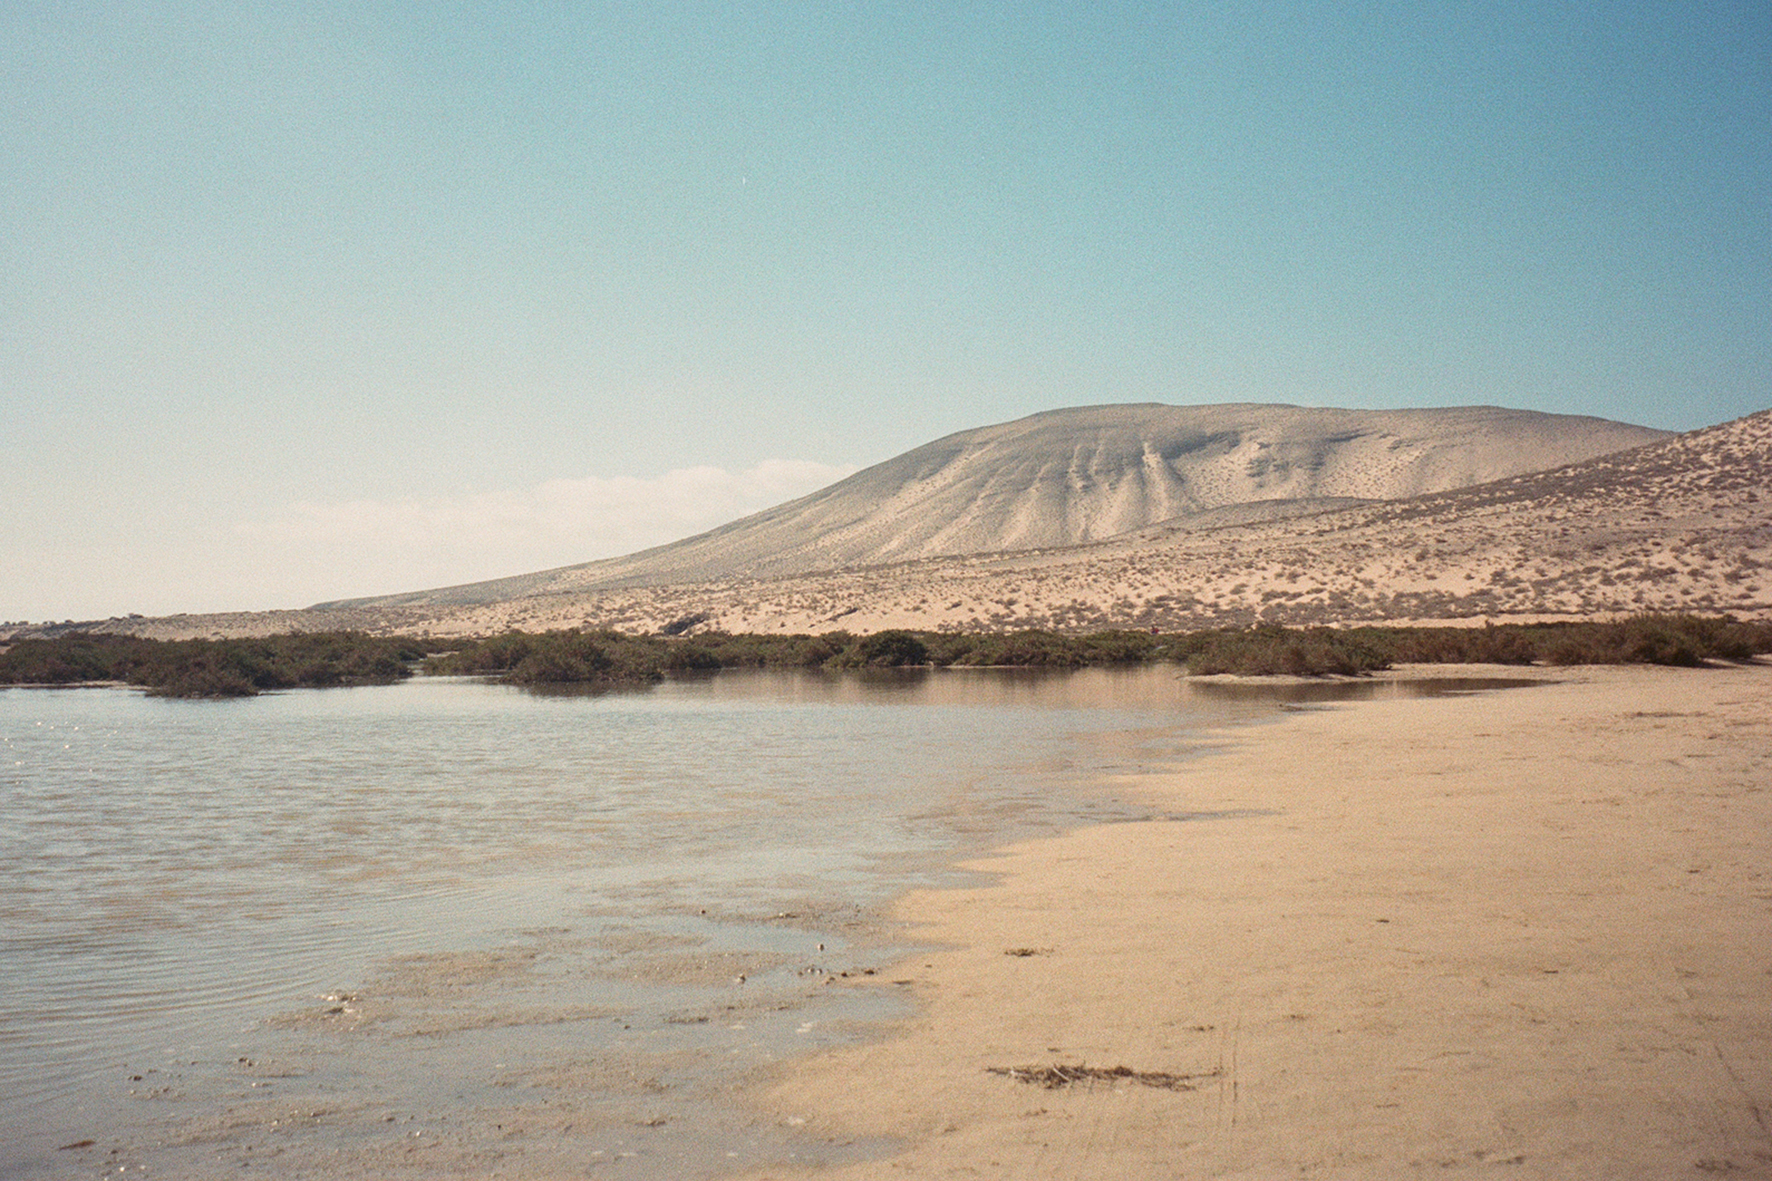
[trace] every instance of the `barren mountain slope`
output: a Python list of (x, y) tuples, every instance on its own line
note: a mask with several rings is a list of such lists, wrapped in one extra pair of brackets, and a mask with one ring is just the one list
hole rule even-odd
[(1746, 617), (1772, 617), (1772, 410), (1619, 454), (1462, 490), (1385, 503), (1335, 507), (1312, 515), (1148, 528), (1087, 546), (911, 562), (829, 573), (548, 594), (499, 603), (406, 605), (110, 622), (100, 627), (170, 637), (345, 628), (448, 635), (487, 634), (508, 628), (609, 627), (641, 632), (696, 618), (700, 627), (762, 632), (875, 631), (883, 628), (1154, 627), (1173, 629), (1270, 621), (1290, 624), (1594, 617), (1650, 610), (1730, 612)]
[(537, 594), (737, 576), (764, 577), (933, 557), (1084, 544), (1171, 519), (1223, 520), (1221, 510), (1261, 502), (1242, 517), (1281, 515), (1288, 501), (1393, 499), (1473, 484), (1617, 451), (1668, 436), (1664, 432), (1591, 418), (1482, 407), (1391, 411), (1361, 411), (1250, 404), (1179, 406), (1144, 404), (1066, 409), (948, 436), (856, 474), (819, 492), (683, 541), (625, 557), (452, 588), (320, 605), (326, 607), (485, 603)]

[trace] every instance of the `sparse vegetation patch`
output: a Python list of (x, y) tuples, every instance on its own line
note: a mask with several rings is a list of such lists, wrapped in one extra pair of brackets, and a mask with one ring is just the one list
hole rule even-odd
[(481, 676), (516, 685), (643, 686), (670, 676), (731, 668), (859, 669), (916, 666), (994, 666), (1068, 668), (1162, 661), (1182, 662), (1192, 674), (1355, 676), (1406, 663), (1589, 664), (1645, 663), (1688, 667), (1772, 653), (1772, 622), (1743, 622), (1730, 617), (1645, 613), (1609, 623), (1495, 624), (1483, 627), (1290, 627), (1269, 623), (1177, 633), (1117, 630), (1075, 636), (1044, 630), (980, 633), (892, 630), (869, 634), (774, 635), (709, 632), (677, 637), (598, 630), (511, 631), (458, 644), (451, 652), (426, 654), (422, 639), (342, 633), (295, 634), (254, 639), (165, 641), (85, 633), (16, 642), (0, 653), (0, 685), (128, 684), (160, 695), (201, 698), (250, 696), (266, 690), (392, 683), (420, 667), (428, 674)]
[(662, 679), (673, 646), (660, 639), (631, 636), (612, 631), (558, 630), (535, 634), (514, 631), (469, 644), (449, 654), (432, 657), (426, 663), (426, 672), (441, 675), (481, 675), (511, 685), (570, 685), (619, 686), (651, 683)]
[(253, 639), (159, 641), (124, 635), (74, 633), (48, 640), (21, 640), (0, 653), (0, 684), (61, 685), (111, 681), (143, 688), (153, 695), (190, 698), (246, 697), (270, 690), (392, 683), (411, 674), (412, 664), (425, 654), (416, 639), (400, 637), (371, 637), (357, 632), (290, 634)]
[(1323, 627), (1297, 629), (1265, 624), (1246, 629), (1199, 633), (1183, 638), (1179, 647), (1191, 675), (1221, 674), (1318, 676), (1323, 675), (1356, 675), (1389, 668), (1393, 661), (1375, 637)]

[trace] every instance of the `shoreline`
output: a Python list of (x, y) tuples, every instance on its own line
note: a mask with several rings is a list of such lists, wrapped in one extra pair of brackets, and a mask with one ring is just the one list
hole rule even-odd
[[(830, 1143), (887, 1137), (905, 1145), (898, 1155), (827, 1170), (761, 1169), (748, 1177), (1147, 1176), (1404, 1176), (1426, 1170), (1502, 1168), (1513, 1177), (1772, 1176), (1772, 669), (1763, 664), (1709, 669), (1539, 668), (1539, 687), (1470, 696), (1380, 699), (1295, 713), (1281, 725), (1206, 733), (1188, 764), (1111, 782), (1177, 819), (1105, 825), (1015, 845), (963, 866), (993, 875), (986, 886), (912, 893), (896, 912), (935, 951), (898, 964), (862, 986), (913, 992), (922, 1011), (884, 1040), (785, 1064), (754, 1093), (763, 1115)], [(1390, 679), (1472, 675), (1471, 666), (1410, 666)]]

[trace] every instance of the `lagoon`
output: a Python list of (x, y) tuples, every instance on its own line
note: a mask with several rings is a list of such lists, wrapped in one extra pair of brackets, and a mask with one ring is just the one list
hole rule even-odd
[(886, 990), (847, 986), (909, 955), (917, 933), (893, 928), (883, 912), (905, 890), (965, 880), (954, 862), (1022, 837), (1145, 815), (1113, 790), (1113, 777), (1174, 766), (1213, 728), (1274, 718), (1303, 696), (1408, 691), (1394, 684), (1261, 689), (1190, 682), (1169, 666), (1043, 674), (1000, 670), (920, 670), (879, 674), (723, 673), (628, 693), (540, 694), (453, 678), (205, 703), (154, 699), (126, 690), (0, 690), (0, 1176), (28, 1178), (126, 1172), (180, 1176), (575, 1172), (597, 1167), (628, 1177), (706, 1177), (766, 1161), (839, 1159), (886, 1145), (809, 1143), (749, 1115), (736, 1090), (796, 1053), (874, 1033), (909, 1006)]

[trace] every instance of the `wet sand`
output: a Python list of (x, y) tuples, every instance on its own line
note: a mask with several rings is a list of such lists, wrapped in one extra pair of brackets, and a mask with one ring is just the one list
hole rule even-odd
[(997, 875), (986, 886), (912, 894), (899, 909), (938, 950), (852, 986), (910, 991), (923, 1007), (893, 1038), (790, 1062), (756, 1096), (763, 1116), (834, 1142), (896, 1137), (902, 1152), (817, 1173), (828, 1178), (1003, 1176), (1381, 1177), (1470, 1172), (1549, 1178), (1772, 1176), (1772, 667), (1543, 671), (1544, 686), (1470, 697), (1383, 700), (1308, 712), (1275, 726), (1222, 734), (1208, 758), (1115, 785), (1182, 819), (1106, 825), (1019, 845), (975, 866)]

